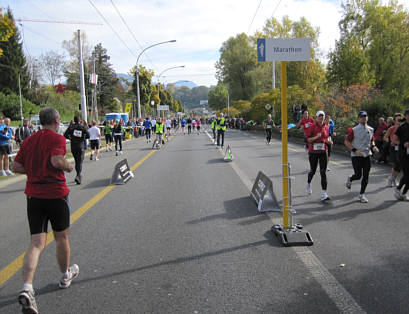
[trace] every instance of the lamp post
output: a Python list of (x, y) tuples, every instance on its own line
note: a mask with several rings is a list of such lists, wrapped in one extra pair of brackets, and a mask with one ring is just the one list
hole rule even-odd
[[(168, 68), (162, 71), (158, 76), (158, 82), (160, 85), (160, 79), (163, 73), (164, 73), (169, 70), (179, 68), (183, 68), (186, 66), (184, 65), (180, 66), (176, 66)], [(164, 110), (163, 112), (163, 119), (164, 117)], [(169, 116), (170, 114), (170, 109), (169, 111)], [(164, 88), (165, 90), (165, 86), (164, 84)]]
[(155, 46), (167, 43), (172, 43), (177, 41), (175, 40), (169, 40), (171, 41), (167, 41), (154, 44), (142, 50), (142, 52), (138, 55), (136, 65), (136, 73), (137, 87), (137, 91), (138, 109), (138, 118), (141, 118), (141, 114), (140, 99), (140, 95), (139, 78), (138, 67), (139, 63), (139, 59), (140, 57), (146, 50)]

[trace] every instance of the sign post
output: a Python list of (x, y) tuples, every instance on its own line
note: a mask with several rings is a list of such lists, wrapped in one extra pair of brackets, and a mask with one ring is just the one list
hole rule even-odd
[(287, 102), (287, 61), (310, 61), (310, 39), (306, 38), (276, 38), (272, 39), (260, 38), (257, 41), (257, 53), (259, 62), (272, 61), (280, 61), (281, 65), (281, 108), (282, 142), (282, 155), (283, 211), (283, 226), (274, 225), (272, 230), (284, 245), (291, 245), (291, 242), (297, 245), (312, 245), (312, 239), (308, 232), (301, 231), (300, 225), (295, 226), (290, 226), (289, 221), (290, 205), (289, 192), (289, 169), (288, 157)]

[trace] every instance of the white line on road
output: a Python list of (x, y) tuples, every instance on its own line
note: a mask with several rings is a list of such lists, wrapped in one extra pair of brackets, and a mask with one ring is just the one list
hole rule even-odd
[[(308, 247), (290, 247), (297, 255), (317, 282), (318, 282), (328, 296), (334, 303), (341, 313), (353, 314), (358, 313), (362, 314), (366, 313), (359, 305), (352, 296), (338, 281), (320, 261), (314, 253)], [(238, 167), (237, 163), (233, 162), (230, 165), (250, 192), (252, 189), (252, 182), (242, 170)], [(281, 224), (280, 219), (273, 217), (268, 212), (263, 213), (266, 214), (274, 224)], [(211, 136), (207, 133), (207, 134), (211, 140)], [(219, 152), (223, 155), (222, 151)]]

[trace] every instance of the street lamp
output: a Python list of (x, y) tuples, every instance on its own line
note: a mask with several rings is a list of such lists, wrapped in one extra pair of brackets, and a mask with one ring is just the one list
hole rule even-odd
[(158, 76), (158, 82), (160, 82), (160, 78), (164, 72), (165, 72), (172, 69), (179, 68), (183, 68), (186, 66), (184, 65), (180, 66), (177, 66), (168, 68), (162, 71)]
[(140, 96), (139, 79), (139, 75), (138, 71), (139, 59), (140, 57), (146, 50), (155, 46), (167, 43), (172, 43), (177, 41), (175, 40), (169, 40), (171, 41), (167, 41), (154, 44), (142, 50), (142, 52), (138, 55), (136, 65), (136, 73), (137, 87), (137, 91), (138, 109), (138, 118), (141, 118), (141, 113), (140, 100)]

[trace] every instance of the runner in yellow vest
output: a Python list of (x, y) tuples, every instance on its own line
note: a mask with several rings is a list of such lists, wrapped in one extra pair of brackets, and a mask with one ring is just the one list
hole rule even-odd
[(155, 134), (156, 132), (156, 139), (158, 142), (159, 148), (163, 142), (164, 124), (161, 118), (159, 118), (155, 125), (156, 127)]
[[(220, 113), (220, 115), (218, 119), (216, 121), (217, 139), (217, 147), (223, 147), (224, 145), (224, 134), (226, 129), (226, 125), (224, 115), (223, 113)], [(220, 137), (222, 138), (221, 145), (220, 144)]]
[(214, 118), (212, 118), (211, 127), (213, 134), (213, 140), (216, 140), (216, 119)]

